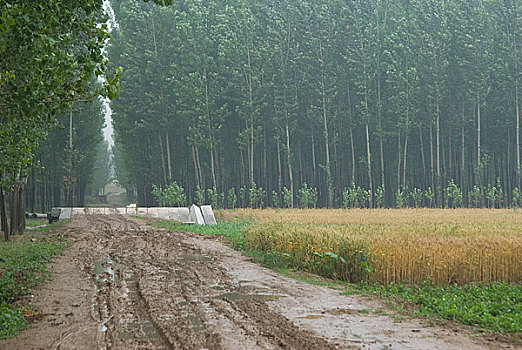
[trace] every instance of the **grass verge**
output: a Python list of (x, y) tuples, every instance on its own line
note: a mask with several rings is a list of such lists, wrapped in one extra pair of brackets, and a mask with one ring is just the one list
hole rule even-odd
[(418, 285), (399, 284), (377, 285), (371, 285), (363, 283), (353, 285), (352, 290), (364, 294), (378, 295), (383, 298), (390, 299), (400, 305), (416, 305), (413, 309), (409, 308), (412, 313), (428, 317), (436, 317), (456, 321), (463, 324), (474, 326), (484, 330), (502, 333), (511, 333), (516, 334), (522, 332), (522, 284), (512, 284), (493, 282), (488, 284), (478, 283), (461, 286), (455, 285), (436, 285), (425, 283)]
[[(244, 250), (246, 255), (252, 257), (254, 261), (285, 275), (310, 283), (323, 285), (335, 288), (343, 288), (347, 293), (355, 293), (367, 295), (377, 295), (384, 299), (389, 300), (398, 307), (408, 305), (409, 307), (401, 309), (411, 315), (420, 315), (432, 318), (442, 318), (477, 327), (483, 330), (506, 334), (515, 334), (515, 339), (522, 330), (522, 284), (493, 283), (485, 284), (481, 283), (464, 285), (437, 285), (425, 282), (419, 285), (395, 284), (380, 285), (364, 283), (349, 283), (334, 279), (323, 279), (307, 272), (303, 272), (297, 268), (292, 256), (276, 251), (264, 251), (248, 250), (244, 240), (252, 221), (246, 221), (237, 219), (233, 222), (221, 222), (214, 226), (197, 225), (177, 223), (170, 221), (155, 221), (150, 224), (154, 226), (178, 231), (214, 235), (220, 235), (228, 238), (235, 249)], [(328, 255), (328, 259), (323, 257), (327, 264), (331, 259)]]
[(31, 289), (49, 278), (49, 274), (46, 264), (50, 262), (53, 257), (58, 255), (68, 246), (68, 242), (64, 236), (57, 235), (54, 229), (65, 222), (63, 222), (38, 229), (39, 233), (26, 234), (22, 236), (12, 236), (12, 240), (8, 242), (0, 242), (0, 340), (15, 337), (20, 331), (29, 327), (24, 314), (31, 307), (23, 301), (24, 297), (31, 294)]

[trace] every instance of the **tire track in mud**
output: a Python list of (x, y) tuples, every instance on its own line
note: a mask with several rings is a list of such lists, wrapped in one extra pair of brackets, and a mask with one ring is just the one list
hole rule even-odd
[(90, 241), (96, 248), (94, 252), (86, 246), (83, 256), (87, 261), (93, 256), (97, 257), (89, 263), (94, 266), (94, 278), (97, 289), (97, 318), (100, 323), (100, 332), (105, 334), (102, 341), (107, 349), (124, 349), (129, 347), (143, 349), (274, 349), (283, 348), (298, 349), (333, 349), (337, 347), (324, 339), (299, 329), (290, 321), (267, 306), (265, 300), (272, 300), (280, 296), (251, 294), (232, 283), (215, 258), (203, 255), (200, 250), (184, 242), (185, 234), (177, 233), (141, 225), (135, 221), (115, 216), (88, 216), (78, 220), (76, 224), (89, 229), (89, 234), (84, 233), (83, 241)]

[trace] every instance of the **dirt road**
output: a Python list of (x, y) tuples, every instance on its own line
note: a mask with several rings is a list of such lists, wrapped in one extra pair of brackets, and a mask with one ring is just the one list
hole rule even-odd
[(451, 330), (428, 326), (424, 320), (399, 320), (381, 313), (383, 305), (358, 296), (342, 296), (338, 290), (306, 284), (284, 277), (251, 262), (216, 238), (152, 228), (137, 220), (120, 216), (87, 216), (75, 220), (64, 232), (74, 242), (64, 256), (57, 258), (52, 265), (53, 280), (36, 290), (34, 300), (43, 317), (33, 327), (14, 339), (0, 342), (1, 349), (302, 349), (496, 349), (509, 346), (468, 337)]

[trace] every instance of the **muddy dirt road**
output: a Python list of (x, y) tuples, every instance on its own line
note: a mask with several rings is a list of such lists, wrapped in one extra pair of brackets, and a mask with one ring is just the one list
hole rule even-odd
[(15, 339), (0, 342), (0, 349), (368, 349), (496, 349), (508, 346), (462, 335), (448, 329), (431, 327), (421, 320), (398, 320), (378, 312), (384, 306), (358, 296), (341, 296), (338, 290), (306, 284), (284, 277), (253, 263), (221, 242), (219, 238), (174, 232), (150, 227), (138, 220), (119, 216), (85, 216), (68, 225), (65, 233), (73, 243), (64, 256), (57, 258), (52, 265), (53, 280), (36, 290), (34, 300), (43, 316), (34, 326)]

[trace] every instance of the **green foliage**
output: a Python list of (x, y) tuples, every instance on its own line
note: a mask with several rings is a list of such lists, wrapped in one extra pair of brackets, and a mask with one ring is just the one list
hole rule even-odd
[(502, 205), (503, 199), (503, 190), (498, 177), (497, 180), (497, 185), (493, 186), (489, 183), (485, 191), (485, 196), (489, 202), (489, 206), (492, 208), (500, 207)]
[(316, 188), (309, 188), (305, 182), (302, 187), (299, 189), (298, 194), (299, 206), (302, 208), (315, 208), (317, 201), (318, 196)]
[(290, 208), (292, 205), (292, 196), (291, 192), (288, 188), (284, 187), (283, 186), (282, 193), (282, 206), (285, 208)]
[(396, 195), (396, 208), (402, 208), (406, 206), (407, 206), (408, 190), (408, 189), (403, 186), (401, 186), (401, 188), (397, 190)]
[(515, 187), (512, 192), (512, 205), (514, 209), (519, 208), (522, 204), (522, 194), (518, 188), (516, 187)]
[(2, 31), (0, 38), (0, 106), (4, 112), (0, 120), (0, 168), (6, 172), (0, 179), (0, 186), (8, 190), (15, 180), (17, 174), (28, 170), (40, 142), (56, 124), (55, 117), (65, 110), (71, 108), (71, 102), (80, 100), (87, 101), (101, 94), (107, 94), (108, 88), (115, 89), (118, 83), (117, 77), (110, 80), (104, 91), (92, 77), (104, 74), (107, 63), (102, 54), (104, 43), (108, 36), (106, 25), (98, 25), (104, 19), (101, 0), (89, 1), (76, 1), (64, 3), (47, 0), (35, 2), (4, 2), (0, 7), (0, 27)]
[(212, 207), (216, 208), (217, 209), (221, 208), (220, 204), (218, 200), (219, 196), (216, 189), (215, 188), (213, 189), (207, 189), (207, 198), (209, 201)]
[(253, 187), (248, 190), (248, 196), (251, 208), (262, 208), (264, 203), (265, 196), (266, 194), (262, 187), (258, 188), (254, 182), (252, 186)]
[[(414, 1), (381, 3), (356, 1), (250, 2), (173, 2), (172, 6), (160, 7), (134, 0), (113, 2), (121, 31), (114, 34), (110, 52), (114, 63), (126, 67), (121, 76), (122, 90), (118, 100), (114, 102), (114, 121), (122, 167), (126, 169), (129, 184), (146, 200), (151, 183), (160, 183), (165, 161), (147, 151), (136, 151), (136, 145), (146, 145), (154, 150), (164, 149), (167, 136), (176, 141), (174, 178), (183, 179), (185, 188), (199, 184), (202, 188), (239, 187), (257, 180), (268, 192), (277, 189), (281, 207), (291, 207), (299, 189), (293, 187), (291, 201), (278, 191), (283, 184), (309, 182), (319, 190), (318, 206), (342, 205), (346, 207), (396, 207), (397, 177), (402, 185), (425, 191), (423, 204), (417, 189), (412, 194), (403, 193), (401, 206), (456, 206), (470, 203), (446, 203), (445, 182), (453, 176), (455, 185), (466, 191), (476, 184), (482, 191), (500, 175), (507, 185), (517, 165), (515, 152), (505, 153), (512, 147), (516, 122), (515, 92), (520, 90), (520, 9), (511, 2)], [(369, 194), (339, 191), (338, 185), (353, 182), (374, 192)], [(238, 204), (243, 207), (251, 205), (247, 187), (238, 192)], [(390, 193), (381, 196), (374, 186), (385, 184)], [(456, 164), (464, 166), (455, 178)], [(481, 135), (477, 135), (479, 107)], [(513, 188), (505, 189), (510, 202)], [(478, 148), (477, 139), (472, 134), (481, 138), (481, 152)], [(4, 80), (14, 80), (5, 73)], [(378, 170), (383, 176), (376, 180)]]
[(279, 208), (279, 197), (277, 192), (276, 191), (272, 191), (272, 207), (275, 208)]
[(365, 291), (378, 294), (383, 297), (390, 298), (398, 297), (406, 301), (415, 303), (418, 307), (418, 312), (425, 316), (435, 316), (478, 327), (487, 330), (504, 333), (518, 333), (522, 331), (522, 284), (509, 285), (504, 283), (492, 282), (493, 283), (460, 286), (456, 285), (440, 286), (425, 283), (421, 285), (393, 284), (385, 286), (372, 286), (362, 285), (358, 287)]
[(237, 202), (236, 192), (234, 188), (230, 188), (227, 192), (227, 207), (230, 209), (236, 208)]
[(374, 195), (375, 205), (376, 208), (380, 208), (383, 207), (385, 192), (384, 188), (382, 186), (378, 186), (376, 190)]
[(423, 192), (421, 189), (417, 188), (413, 188), (413, 189), (409, 194), (413, 202), (413, 204), (415, 208), (419, 208), (422, 204), (423, 196)]
[(343, 208), (363, 208), (367, 207), (371, 194), (369, 190), (366, 190), (359, 186), (357, 186), (352, 182), (350, 187), (345, 188), (342, 193), (342, 198)]
[(26, 328), (26, 323), (21, 314), (21, 310), (9, 305), (24, 296), (30, 294), (32, 288), (41, 282), (47, 279), (49, 275), (46, 264), (50, 262), (52, 257), (60, 254), (69, 244), (63, 236), (52, 236), (50, 237), (42, 237), (32, 240), (27, 237), (0, 244), (0, 338), (15, 337), (19, 330)]
[(248, 191), (246, 187), (242, 187), (239, 189), (240, 197), (240, 202), (242, 207), (245, 207), (247, 204), (248, 203), (247, 196)]
[(462, 202), (462, 192), (460, 188), (455, 184), (453, 180), (450, 180), (447, 185), (445, 192), (445, 202), (446, 200), (445, 206), (446, 208), (451, 207), (453, 208), (460, 207)]
[(477, 208), (481, 206), (482, 199), (482, 195), (481, 191), (479, 187), (475, 185), (471, 191), (469, 191), (468, 195), (471, 206)]
[(23, 315), (21, 307), (11, 307), (8, 303), (4, 302), (0, 304), (0, 339), (8, 339), (17, 336), (20, 331), (28, 328), (28, 324)]
[(427, 191), (426, 189), (424, 193), (424, 194), (427, 201), (428, 207), (433, 207), (434, 203), (434, 198), (435, 194), (431, 188), (432, 187), (428, 187)]
[(205, 198), (204, 191), (198, 186), (197, 185), (195, 192), (195, 204), (199, 206), (201, 206), (205, 204)]
[(156, 221), (151, 223), (151, 225), (156, 227), (165, 228), (176, 231), (187, 232), (210, 235), (221, 235), (227, 237), (231, 242), (235, 249), (243, 249), (243, 234), (242, 229), (251, 223), (247, 220), (237, 220), (233, 222), (224, 222), (218, 221), (217, 225), (198, 225), (182, 223), (171, 221)]
[(182, 187), (178, 185), (176, 181), (175, 181), (169, 185), (164, 189), (158, 187), (152, 184), (152, 193), (157, 202), (162, 206), (173, 206), (171, 205), (186, 206), (186, 196)]

